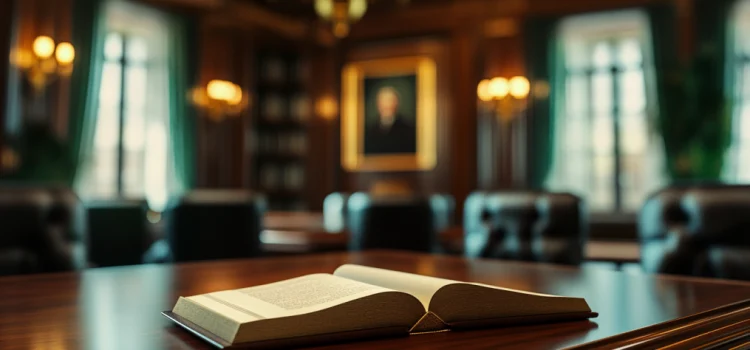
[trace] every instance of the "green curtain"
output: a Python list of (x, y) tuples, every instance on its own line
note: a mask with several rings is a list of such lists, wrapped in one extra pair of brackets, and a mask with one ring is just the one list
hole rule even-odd
[(652, 30), (659, 111), (657, 126), (664, 142), (666, 170), (672, 182), (719, 181), (721, 176), (725, 151), (728, 145), (731, 132), (729, 106), (725, 101), (724, 79), (726, 31), (726, 3), (719, 2), (696, 1), (695, 56), (682, 63), (677, 56), (676, 20), (675, 10), (670, 4), (650, 6), (648, 10)]
[(196, 23), (192, 18), (182, 17), (174, 15), (170, 19), (170, 34), (168, 60), (168, 68), (170, 80), (169, 91), (169, 106), (170, 114), (169, 119), (171, 147), (173, 158), (175, 174), (181, 191), (185, 191), (195, 187), (196, 181), (196, 147), (195, 143), (196, 133), (196, 114), (194, 109), (189, 103), (187, 96), (188, 92), (194, 85), (196, 81), (198, 49), (196, 43), (197, 31)]
[(102, 62), (103, 57), (102, 52), (105, 34), (103, 10), (105, 1), (99, 0), (73, 0), (73, 14), (72, 43), (76, 50), (76, 58), (70, 82), (71, 88), (70, 95), (68, 137), (66, 150), (69, 167), (65, 177), (68, 186), (74, 186), (78, 171), (85, 160), (84, 153), (91, 148), (93, 140), (96, 120), (98, 93), (101, 80)]
[(529, 102), (527, 113), (530, 140), (529, 145), (529, 153), (532, 157), (530, 172), (530, 187), (541, 189), (551, 170), (554, 161), (555, 127), (555, 117), (560, 99), (559, 94), (563, 92), (564, 75), (562, 73), (562, 55), (557, 38), (557, 30), (558, 18), (531, 18), (525, 24), (525, 57), (527, 57), (527, 76), (532, 83), (544, 82), (548, 83), (550, 88), (548, 96), (532, 96)]

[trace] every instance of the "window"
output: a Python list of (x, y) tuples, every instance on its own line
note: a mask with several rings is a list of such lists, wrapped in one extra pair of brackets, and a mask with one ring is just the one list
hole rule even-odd
[(86, 160), (85, 181), (80, 192), (84, 198), (146, 198), (152, 208), (159, 210), (166, 204), (167, 190), (167, 181), (170, 171), (168, 133), (169, 96), (164, 44), (166, 32), (160, 23), (158, 13), (131, 4), (115, 3), (107, 7), (107, 31), (101, 56), (102, 67), (101, 82), (97, 103), (98, 109), (91, 150)]
[(727, 153), (725, 172), (725, 179), (731, 182), (746, 183), (750, 182), (750, 162), (746, 161), (750, 158), (750, 33), (750, 1), (745, 0), (739, 3), (734, 12), (734, 18), (731, 22), (734, 41), (731, 45), (732, 49), (730, 59), (732, 63), (730, 67), (732, 71), (731, 77), (735, 79), (732, 83), (733, 114), (732, 141)]
[(658, 186), (661, 177), (658, 172), (660, 168), (658, 142), (650, 131), (650, 119), (653, 115), (653, 99), (648, 95), (649, 71), (651, 64), (649, 32), (647, 17), (639, 11), (622, 11), (612, 13), (571, 17), (561, 24), (559, 35), (563, 50), (563, 63), (558, 66), (563, 82), (560, 108), (555, 111), (555, 163), (547, 183), (551, 189), (573, 192), (585, 198), (590, 210), (598, 212), (633, 211), (638, 209), (647, 195)]

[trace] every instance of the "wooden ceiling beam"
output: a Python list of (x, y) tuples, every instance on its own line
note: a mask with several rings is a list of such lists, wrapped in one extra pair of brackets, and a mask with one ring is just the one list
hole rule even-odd
[(204, 24), (210, 26), (249, 30), (263, 29), (277, 34), (290, 40), (301, 41), (312, 41), (321, 46), (330, 47), (336, 45), (336, 39), (328, 26), (322, 26), (320, 22), (285, 15), (275, 12), (264, 7), (237, 0), (226, 0), (226, 4), (219, 10), (204, 16)]

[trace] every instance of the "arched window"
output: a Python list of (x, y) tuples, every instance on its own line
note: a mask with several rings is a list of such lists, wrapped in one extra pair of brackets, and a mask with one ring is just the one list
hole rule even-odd
[(650, 120), (655, 117), (655, 101), (650, 86), (653, 86), (650, 28), (646, 13), (635, 10), (629, 10), (571, 17), (561, 23), (558, 36), (563, 59), (557, 70), (564, 74), (563, 93), (559, 99), (554, 117), (555, 143), (555, 161), (547, 183), (549, 189), (573, 192), (585, 198), (590, 210), (596, 212), (631, 212), (638, 209), (647, 195), (662, 183), (661, 162), (663, 155), (656, 134), (652, 132)]

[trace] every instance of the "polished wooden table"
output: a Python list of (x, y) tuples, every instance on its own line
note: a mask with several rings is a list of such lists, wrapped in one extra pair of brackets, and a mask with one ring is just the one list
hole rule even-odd
[(602, 269), (573, 268), (549, 265), (487, 260), (467, 260), (456, 257), (385, 251), (331, 254), (193, 263), (93, 269), (78, 273), (64, 273), (0, 278), (0, 349), (207, 349), (207, 345), (183, 330), (172, 325), (159, 313), (172, 307), (178, 296), (251, 286), (318, 272), (330, 272), (343, 263), (354, 263), (461, 280), (473, 281), (529, 291), (584, 297), (600, 316), (590, 321), (432, 334), (334, 345), (329, 348), (344, 349), (407, 348), (411, 349), (500, 348), (557, 348), (582, 345), (611, 347), (636, 341), (659, 341), (663, 344), (673, 338), (694, 340), (729, 339), (735, 347), (744, 344), (741, 336), (750, 334), (750, 302), (740, 303), (713, 312), (613, 338), (609, 337), (678, 318), (692, 315), (750, 298), (750, 283), (664, 276), (634, 275)]

